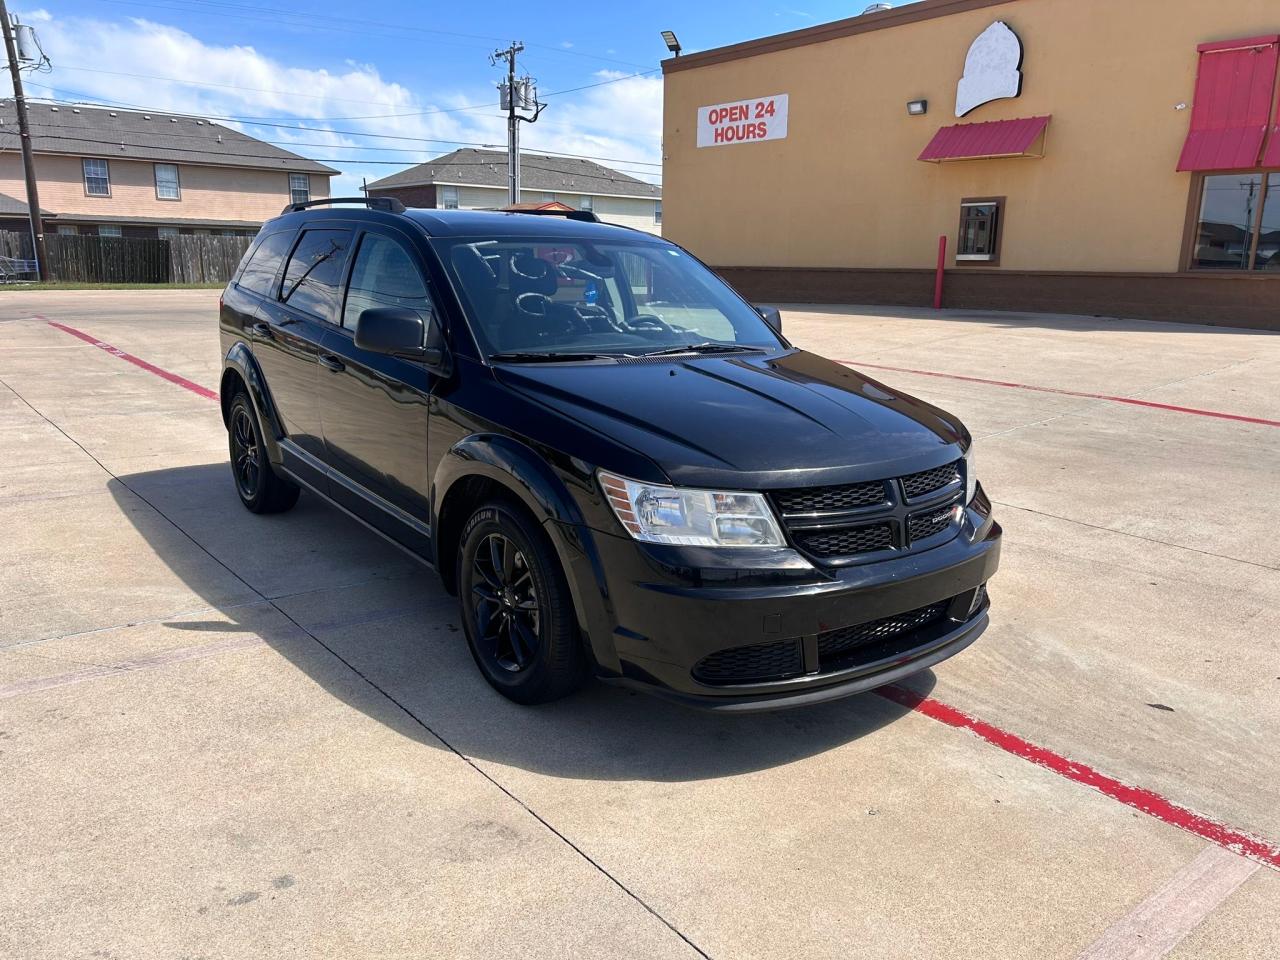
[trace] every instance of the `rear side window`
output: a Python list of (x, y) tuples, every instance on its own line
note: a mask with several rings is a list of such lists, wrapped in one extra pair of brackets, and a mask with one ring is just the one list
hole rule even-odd
[(349, 231), (325, 229), (304, 230), (288, 262), (281, 290), (281, 300), (293, 307), (331, 321), (335, 315), (343, 269), (351, 236)]
[(426, 326), (430, 321), (431, 306), (425, 282), (411, 255), (398, 242), (383, 236), (371, 233), (365, 235), (361, 241), (353, 266), (342, 321), (344, 328), (353, 329), (362, 310), (378, 307), (405, 307), (419, 312)]
[(273, 296), (272, 284), (278, 273), (279, 266), (288, 249), (293, 236), (292, 231), (284, 231), (267, 236), (251, 252), (240, 276), (236, 282), (239, 287), (264, 296)]

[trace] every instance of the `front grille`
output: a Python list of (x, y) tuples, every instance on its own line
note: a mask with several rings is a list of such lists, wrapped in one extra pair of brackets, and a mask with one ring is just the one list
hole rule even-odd
[(949, 485), (960, 481), (960, 460), (943, 466), (903, 477), (901, 482), (907, 498), (911, 500), (916, 500), (940, 490)]
[(838, 666), (827, 662), (842, 658), (864, 646), (897, 637), (925, 626), (941, 618), (946, 611), (949, 601), (944, 601), (904, 613), (819, 634), (818, 639), (819, 662), (824, 670)]
[(887, 502), (884, 481), (822, 487), (809, 487), (780, 491), (774, 495), (775, 502), (782, 513), (807, 513), (853, 509)]
[(886, 523), (867, 526), (847, 528), (810, 534), (802, 534), (797, 538), (801, 548), (816, 556), (824, 558), (858, 555), (894, 548), (894, 540), (891, 526)]
[(912, 515), (908, 523), (910, 540), (913, 542), (933, 536), (945, 530), (950, 524), (954, 508), (948, 507), (939, 511), (929, 511)]
[(801, 644), (797, 638), (749, 646), (732, 648), (716, 652), (699, 661), (692, 672), (695, 679), (706, 685), (722, 685), (780, 681), (801, 675), (804, 671)]

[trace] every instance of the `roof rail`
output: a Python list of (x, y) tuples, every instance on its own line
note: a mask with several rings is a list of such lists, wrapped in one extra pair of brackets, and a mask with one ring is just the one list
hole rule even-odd
[(397, 214), (404, 213), (406, 209), (403, 203), (394, 197), (337, 197), (319, 199), (288, 204), (283, 210), (281, 215), (300, 211), (312, 207), (345, 203), (363, 204), (371, 208)]
[(577, 221), (595, 223), (601, 222), (593, 211), (579, 210), (529, 209), (512, 210), (505, 208), (491, 208), (499, 212), (511, 213), (540, 216), (555, 216)]

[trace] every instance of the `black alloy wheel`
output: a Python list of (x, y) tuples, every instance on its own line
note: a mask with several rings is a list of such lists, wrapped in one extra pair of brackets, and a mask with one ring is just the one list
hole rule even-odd
[(256, 412), (247, 394), (242, 390), (233, 398), (228, 414), (228, 433), (229, 453), (233, 477), (238, 495), (246, 508), (255, 513), (274, 513), (287, 511), (296, 503), (301, 489), (290, 480), (276, 473), (268, 458)]
[(490, 533), (483, 538), (473, 554), (470, 599), (480, 642), (494, 662), (504, 670), (518, 672), (527, 668), (534, 662), (539, 646), (540, 605), (532, 572), (525, 556), (508, 537), (500, 533)]
[(261, 480), (261, 470), (258, 457), (258, 444), (249, 411), (242, 405), (237, 405), (232, 415), (230, 430), (231, 455), (233, 472), (241, 497), (247, 500), (255, 498), (258, 492)]

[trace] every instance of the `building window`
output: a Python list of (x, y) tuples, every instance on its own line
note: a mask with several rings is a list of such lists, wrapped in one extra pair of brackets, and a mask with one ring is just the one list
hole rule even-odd
[(662, 225), (662, 204), (661, 200), (655, 200), (654, 205), (653, 221), (655, 225)]
[(158, 199), (169, 200), (179, 200), (181, 196), (180, 189), (178, 166), (176, 164), (156, 163), (154, 167), (154, 174), (156, 195)]
[(103, 237), (109, 237), (118, 238), (122, 236), (122, 228), (118, 225), (99, 225), (97, 229), (98, 236)]
[(89, 196), (106, 197), (111, 196), (108, 162), (104, 159), (83, 158), (82, 163), (85, 193)]
[(594, 208), (594, 198), (589, 195), (583, 195), (580, 200), (579, 209), (583, 211), (592, 212)]
[(975, 198), (962, 200), (956, 259), (959, 263), (976, 262), (992, 265), (999, 263), (1000, 237), (1002, 227), (1004, 198)]
[(289, 174), (290, 203), (305, 203), (311, 199), (310, 188), (310, 179), (308, 174), (295, 174)]
[(1280, 174), (1256, 172), (1221, 175), (1208, 175), (1201, 178), (1196, 229), (1190, 264), (1192, 269), (1243, 271), (1280, 271)]
[(172, 226), (158, 226), (158, 238), (169, 240), (176, 239), (179, 235), (179, 228)]
[(78, 229), (77, 225), (71, 224), (62, 224), (57, 225), (56, 232), (59, 235), (78, 235)]
[(441, 194), (441, 198), (440, 202), (443, 209), (459, 209), (459, 195), (457, 186), (443, 186), (440, 188)]

